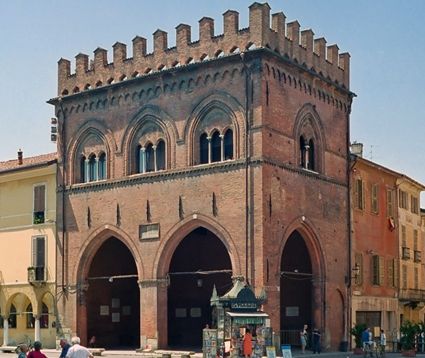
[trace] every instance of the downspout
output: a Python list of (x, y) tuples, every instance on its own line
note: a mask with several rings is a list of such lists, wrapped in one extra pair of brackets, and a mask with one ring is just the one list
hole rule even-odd
[(350, 145), (350, 120), (351, 106), (354, 97), (350, 96), (350, 101), (347, 112), (347, 133), (346, 138), (347, 144), (346, 148), (347, 152), (347, 171), (346, 175), (347, 185), (347, 217), (348, 239), (348, 254), (347, 281), (347, 298), (346, 317), (346, 321), (344, 327), (344, 339), (347, 343), (347, 349), (351, 344), (349, 334), (352, 323), (352, 287), (351, 283), (352, 277), (351, 273), (352, 265), (352, 230), (351, 207), (351, 192), (350, 188), (351, 172), (352, 168), (351, 164)]
[(62, 180), (61, 184), (62, 188), (62, 201), (61, 205), (62, 221), (62, 280), (62, 292), (68, 292), (65, 288), (65, 244), (66, 238), (65, 229), (66, 225), (65, 210), (65, 188), (66, 166), (66, 145), (65, 136), (66, 132), (65, 127), (65, 112), (63, 106), (62, 97), (58, 97), (58, 101), (62, 114), (62, 122), (60, 134), (61, 138), (62, 150)]
[(250, 216), (249, 195), (249, 165), (250, 159), (249, 136), (250, 131), (249, 129), (250, 125), (249, 116), (249, 70), (247, 65), (245, 61), (245, 53), (242, 52), (240, 55), (244, 71), (245, 77), (245, 140), (244, 147), (245, 145), (245, 274), (246, 282), (249, 286), (250, 282), (249, 277), (249, 266), (250, 250), (249, 246), (250, 238), (250, 226), (249, 220)]

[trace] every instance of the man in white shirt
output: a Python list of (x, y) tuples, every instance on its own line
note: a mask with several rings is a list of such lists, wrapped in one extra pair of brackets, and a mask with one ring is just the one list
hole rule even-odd
[(90, 352), (86, 347), (80, 345), (80, 338), (78, 337), (72, 337), (71, 342), (72, 346), (69, 349), (66, 355), (66, 358), (93, 358), (93, 356)]

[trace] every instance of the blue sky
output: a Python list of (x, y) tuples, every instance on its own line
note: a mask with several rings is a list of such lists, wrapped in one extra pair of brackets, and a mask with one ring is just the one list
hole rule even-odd
[[(237, 10), (240, 14), (240, 28), (248, 27), (248, 6), (254, 1), (232, 0), (159, 0), (155, 1), (139, 0), (76, 0), (72, 1), (50, 0), (29, 1), (28, 0), (0, 1), (0, 77), (2, 81), (0, 88), (0, 161), (15, 158), (18, 149), (22, 147), (25, 157), (55, 151), (55, 145), (50, 142), (50, 119), (53, 115), (53, 108), (45, 102), (57, 94), (57, 62), (62, 56), (74, 62), (74, 57), (79, 51), (93, 56), (93, 50), (99, 46), (109, 50), (109, 61), (112, 55), (112, 45), (117, 41), (126, 43), (131, 56), (131, 41), (137, 34), (148, 39), (148, 50), (152, 44), (152, 33), (159, 28), (169, 32), (169, 46), (174, 46), (175, 28), (180, 22), (192, 25), (192, 41), (197, 39), (199, 19), (205, 16), (215, 18), (215, 34), (222, 33), (222, 13), (229, 9)], [(353, 1), (327, 0), (269, 0), (273, 12), (284, 11), (288, 22), (297, 19), (303, 29), (312, 28), (316, 37), (325, 36), (329, 44), (337, 43), (341, 52), (351, 52), (351, 90), (359, 96), (354, 101), (351, 118), (351, 139), (365, 144), (365, 157), (407, 175), (425, 184), (425, 91), (423, 87), (425, 80), (425, 28), (423, 22), (425, 0), (359, 0)], [(425, 195), (422, 195), (422, 207), (425, 207)]]

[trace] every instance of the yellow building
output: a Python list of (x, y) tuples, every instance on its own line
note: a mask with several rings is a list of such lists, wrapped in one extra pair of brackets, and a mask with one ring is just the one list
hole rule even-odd
[(425, 190), (425, 186), (405, 176), (403, 176), (397, 180), (398, 194), (398, 220), (399, 248), (400, 262), (399, 260), (400, 278), (399, 303), (400, 321), (409, 320), (416, 322), (423, 321), (425, 312), (425, 276), (424, 263), (425, 247), (424, 236), (422, 233), (422, 222), (420, 204), (420, 192)]
[(56, 153), (24, 158), (21, 151), (18, 151), (18, 159), (0, 162), (0, 345), (7, 346), (14, 346), (21, 343), (37, 340), (41, 340), (45, 348), (55, 348), (56, 334), (55, 276), (56, 188)]

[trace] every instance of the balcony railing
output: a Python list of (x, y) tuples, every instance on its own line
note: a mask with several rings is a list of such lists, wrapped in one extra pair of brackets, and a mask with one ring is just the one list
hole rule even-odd
[(28, 282), (31, 283), (36, 283), (45, 282), (46, 280), (46, 271), (44, 266), (40, 266), (42, 267), (28, 267)]
[(399, 292), (399, 299), (402, 301), (425, 301), (425, 290), (415, 289), (400, 289)]
[(33, 224), (41, 224), (45, 222), (45, 212), (43, 211), (33, 212)]
[(414, 253), (414, 262), (421, 262), (421, 251), (419, 251), (415, 250)]
[(407, 247), (402, 247), (402, 259), (403, 259), (407, 260), (410, 259), (410, 249)]

